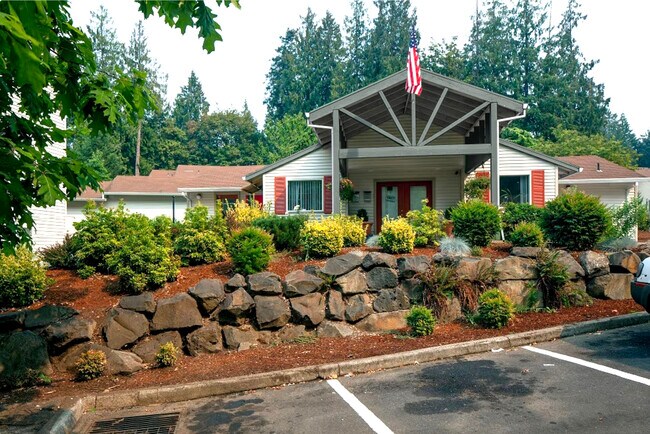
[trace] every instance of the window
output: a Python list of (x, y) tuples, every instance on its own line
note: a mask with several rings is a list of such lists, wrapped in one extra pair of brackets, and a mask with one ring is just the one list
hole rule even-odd
[(323, 189), (322, 180), (302, 180), (288, 181), (288, 182), (288, 192), (287, 203), (288, 211), (292, 211), (297, 206), (304, 210), (323, 211)]
[(500, 187), (501, 191), (500, 196), (500, 202), (504, 204), (508, 202), (523, 203), (530, 203), (529, 194), (530, 188), (529, 175), (519, 175), (515, 176), (500, 176)]

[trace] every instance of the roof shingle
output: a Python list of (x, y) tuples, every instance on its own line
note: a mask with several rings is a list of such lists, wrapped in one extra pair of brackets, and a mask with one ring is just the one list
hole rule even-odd
[(567, 176), (562, 180), (582, 180), (617, 179), (640, 178), (646, 177), (644, 175), (614, 163), (602, 157), (591, 155), (585, 156), (577, 156), (555, 157), (560, 160), (578, 166), (582, 169), (580, 172)]

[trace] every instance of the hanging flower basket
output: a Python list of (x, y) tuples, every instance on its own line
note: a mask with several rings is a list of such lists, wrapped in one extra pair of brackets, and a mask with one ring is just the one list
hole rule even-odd
[(354, 196), (354, 187), (352, 181), (348, 178), (342, 178), (339, 183), (340, 199), (343, 201), (352, 201)]

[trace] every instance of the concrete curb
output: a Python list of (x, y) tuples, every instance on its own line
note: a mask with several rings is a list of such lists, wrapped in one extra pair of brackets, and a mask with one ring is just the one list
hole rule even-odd
[(90, 409), (99, 410), (112, 410), (157, 404), (170, 403), (203, 398), (283, 385), (337, 377), (350, 374), (358, 374), (480, 353), (499, 348), (505, 349), (577, 335), (647, 323), (650, 322), (650, 315), (644, 312), (583, 322), (474, 341), (446, 345), (335, 363), (304, 367), (238, 377), (135, 390), (90, 396), (78, 400), (68, 409), (61, 410), (39, 433), (68, 433), (72, 430), (85, 411)]

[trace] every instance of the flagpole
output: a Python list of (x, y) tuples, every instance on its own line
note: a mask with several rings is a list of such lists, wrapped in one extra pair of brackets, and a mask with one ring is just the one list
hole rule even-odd
[(417, 145), (416, 138), (416, 94), (412, 94), (411, 97), (411, 105), (412, 127), (412, 139), (411, 143), (412, 147)]

